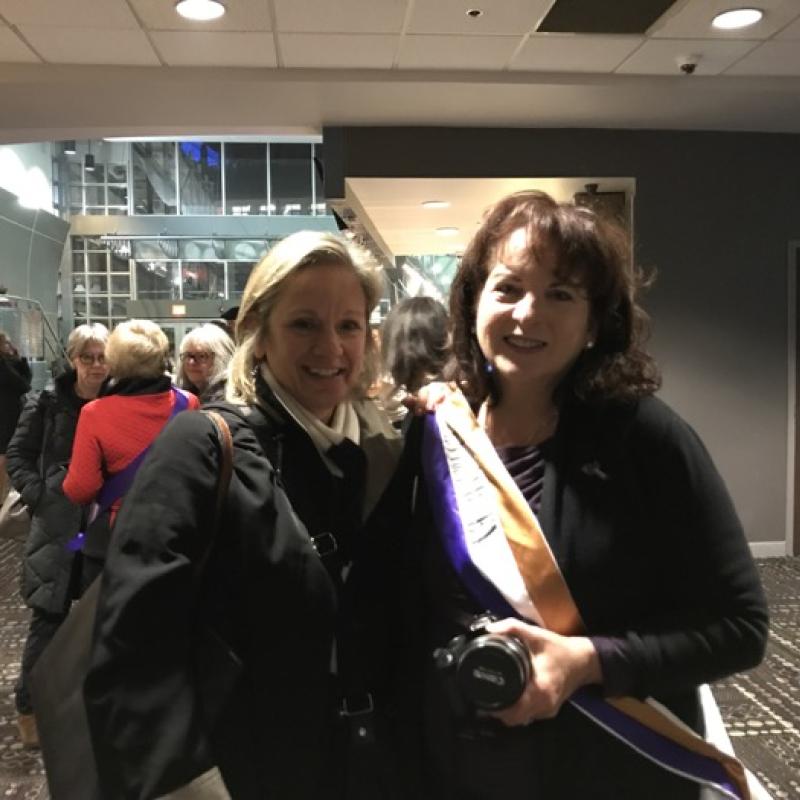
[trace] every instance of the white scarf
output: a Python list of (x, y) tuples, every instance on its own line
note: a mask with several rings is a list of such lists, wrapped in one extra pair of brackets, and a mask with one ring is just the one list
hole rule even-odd
[(310, 412), (279, 384), (266, 363), (262, 362), (260, 368), (261, 374), (269, 387), (289, 414), (307, 433), (316, 447), (329, 470), (337, 477), (342, 477), (342, 471), (326, 454), (329, 448), (339, 444), (346, 438), (360, 445), (361, 433), (359, 420), (352, 403), (348, 401), (340, 403), (335, 409), (330, 426), (325, 424)]

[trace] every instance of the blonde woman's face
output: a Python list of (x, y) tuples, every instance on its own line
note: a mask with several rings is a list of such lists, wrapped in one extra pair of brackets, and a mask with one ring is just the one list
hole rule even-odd
[(287, 278), (268, 320), (267, 327), (256, 350), (256, 356), (265, 358), (275, 378), (299, 403), (325, 423), (329, 423), (337, 404), (347, 399), (359, 380), (363, 369), (366, 343), (368, 333), (366, 299), (363, 289), (354, 270), (344, 265), (318, 265), (301, 269)]

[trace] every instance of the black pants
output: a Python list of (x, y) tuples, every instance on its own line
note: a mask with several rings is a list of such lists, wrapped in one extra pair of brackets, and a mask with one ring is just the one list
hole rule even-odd
[[(53, 638), (68, 614), (68, 609), (62, 613), (48, 613), (34, 607), (23, 652), (20, 675), (15, 686), (15, 704), (18, 714), (31, 714), (34, 710), (30, 689), (30, 679), (31, 673), (41, 654)], [(76, 557), (71, 581), (75, 591), (70, 592), (71, 597), (79, 598), (98, 575), (102, 572), (103, 562), (80, 554)]]

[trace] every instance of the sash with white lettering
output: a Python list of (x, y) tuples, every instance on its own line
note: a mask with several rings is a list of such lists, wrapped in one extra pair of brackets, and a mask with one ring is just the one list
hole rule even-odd
[[(480, 606), (500, 616), (515, 616), (563, 635), (581, 635), (585, 629), (577, 608), (533, 512), (508, 472), (460, 392), (456, 390), (427, 418), (423, 447), (423, 468), (436, 523), (448, 558), (466, 589)], [(749, 800), (751, 796), (744, 767), (732, 756), (715, 748), (654, 700), (639, 701), (633, 698), (603, 698), (596, 688), (582, 687), (567, 701), (593, 721), (644, 756), (668, 770), (695, 781), (718, 797)]]

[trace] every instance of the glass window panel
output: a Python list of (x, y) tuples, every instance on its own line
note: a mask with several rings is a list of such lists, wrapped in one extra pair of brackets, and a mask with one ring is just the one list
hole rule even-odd
[(77, 236), (72, 236), (72, 247), (73, 251), (78, 251), (82, 252), (85, 248), (84, 247), (85, 242), (83, 237)]
[(83, 205), (78, 206), (72, 205), (69, 208), (69, 215), (73, 216), (83, 215)]
[(110, 269), (112, 273), (129, 273), (130, 270), (128, 257), (121, 254), (112, 253), (110, 259)]
[(73, 297), (73, 312), (76, 317), (85, 317), (87, 309), (87, 300), (83, 297)]
[(311, 144), (270, 144), (271, 192), (272, 202), (276, 208), (274, 213), (281, 215), (310, 214), (312, 199)]
[(102, 206), (106, 204), (105, 195), (105, 187), (101, 186), (85, 186), (85, 202), (87, 206)]
[(95, 155), (95, 166), (93, 170), (83, 170), (84, 182), (88, 184), (101, 184), (105, 182), (105, 166), (98, 155)]
[(82, 274), (77, 275), (73, 275), (72, 284), (72, 289), (73, 293), (86, 291), (86, 276)]
[(85, 271), (85, 266), (84, 259), (85, 257), (83, 252), (73, 252), (73, 272), (81, 272)]
[(68, 162), (68, 174), (70, 183), (75, 184), (79, 184), (83, 183), (83, 161), (72, 160)]
[(240, 299), (244, 290), (247, 280), (255, 265), (252, 261), (251, 263), (238, 262), (228, 264), (229, 295), (229, 299)]
[(87, 250), (93, 251), (99, 251), (105, 253), (107, 249), (106, 243), (102, 238), (98, 237), (89, 237), (85, 238)]
[(126, 215), (128, 211), (127, 206), (123, 207), (121, 206), (117, 207), (113, 206), (109, 206), (107, 210), (107, 214), (112, 216), (117, 215), (117, 216)]
[(104, 275), (89, 275), (87, 277), (89, 294), (107, 294), (108, 290), (108, 278)]
[(136, 294), (138, 299), (154, 298), (167, 299), (175, 299), (179, 297), (178, 289), (180, 280), (177, 276), (177, 266), (176, 262), (160, 261), (136, 261), (135, 266), (137, 290)]
[(91, 207), (87, 206), (85, 210), (86, 215), (92, 215), (99, 216), (106, 215), (106, 207), (104, 206)]
[(221, 145), (217, 142), (178, 142), (180, 195), (181, 214), (194, 215), (211, 215), (224, 213), (221, 206)]
[(263, 143), (228, 143), (225, 147), (225, 172), (226, 214), (243, 215), (260, 214), (260, 206), (267, 204), (267, 146)]
[(131, 153), (133, 168), (133, 201), (135, 214), (176, 214), (175, 142), (132, 142)]
[(247, 261), (251, 262), (261, 258), (266, 252), (266, 246), (263, 240), (234, 240), (226, 241), (226, 254), (229, 259), (239, 261)]
[(69, 192), (69, 203), (73, 205), (83, 205), (83, 190), (81, 186), (71, 186)]
[(111, 314), (115, 317), (127, 317), (127, 300), (123, 299), (111, 299)]
[(110, 205), (127, 206), (127, 185), (118, 186), (114, 185), (108, 185), (108, 196), (107, 203)]
[(183, 298), (187, 299), (210, 298), (224, 298), (224, 267), (223, 263), (203, 262), (184, 262), (182, 266)]
[(225, 245), (224, 241), (205, 239), (198, 239), (194, 240), (180, 240), (179, 245), (180, 257), (185, 259), (194, 260), (206, 259), (211, 260), (216, 260), (224, 257), (225, 253)]
[(123, 183), (127, 183), (127, 165), (122, 163), (111, 163), (107, 165), (108, 179), (108, 183), (116, 182)]
[(128, 275), (112, 275), (110, 280), (111, 292), (113, 294), (130, 294), (130, 279)]
[(97, 298), (93, 297), (89, 299), (89, 312), (92, 317), (100, 316), (103, 317), (108, 317), (108, 302), (107, 298)]
[(87, 253), (87, 267), (89, 272), (98, 272), (105, 273), (107, 270), (107, 260), (105, 251), (101, 253), (93, 252)]

